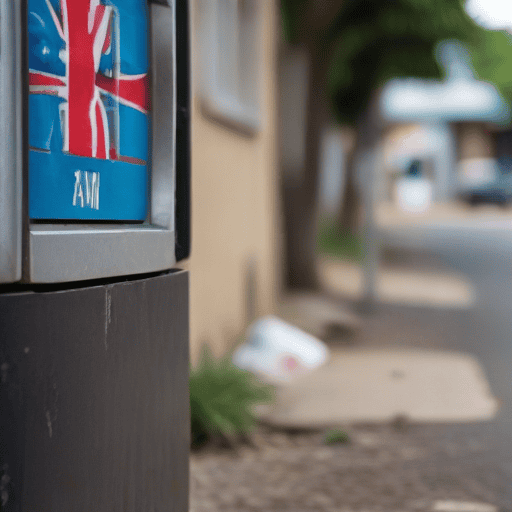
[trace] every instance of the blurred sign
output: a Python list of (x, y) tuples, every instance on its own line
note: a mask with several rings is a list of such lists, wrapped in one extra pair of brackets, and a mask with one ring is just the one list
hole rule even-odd
[(34, 219), (84, 219), (142, 221), (146, 218), (148, 189), (147, 165), (149, 132), (148, 35), (148, 0), (28, 0), (29, 59), (29, 214)]

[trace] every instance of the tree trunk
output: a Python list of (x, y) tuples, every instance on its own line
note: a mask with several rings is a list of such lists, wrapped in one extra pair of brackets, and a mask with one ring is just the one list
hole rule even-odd
[(283, 182), (283, 195), (285, 230), (285, 284), (288, 289), (316, 289), (317, 283), (315, 249), (315, 223), (310, 206), (305, 205), (311, 201), (304, 192), (303, 187), (299, 186), (291, 180), (285, 178)]
[(345, 164), (345, 185), (338, 212), (338, 225), (341, 231), (355, 233), (358, 228), (358, 224), (360, 205), (361, 201), (355, 183), (355, 171), (354, 167), (355, 163), (356, 149), (354, 148), (347, 156)]
[[(295, 289), (314, 289), (318, 287), (318, 280), (316, 266), (316, 255), (318, 225), (317, 208), (319, 177), (319, 155), (321, 131), (328, 119), (328, 110), (324, 91), (325, 83), (325, 58), (308, 48), (309, 69), (307, 98), (306, 103), (306, 121), (305, 154), (302, 172), (283, 172), (284, 221), (285, 225), (285, 277), (287, 287)], [(282, 129), (287, 129), (285, 124)]]

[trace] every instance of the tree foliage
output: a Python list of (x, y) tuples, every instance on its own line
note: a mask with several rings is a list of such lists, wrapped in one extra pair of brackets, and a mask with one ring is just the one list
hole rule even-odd
[[(476, 41), (479, 31), (477, 26), (464, 10), (461, 0), (335, 0), (339, 6), (325, 31), (310, 35), (309, 39), (324, 47), (324, 54), (329, 61), (327, 81), (328, 91), (335, 115), (338, 121), (353, 125), (367, 105), (373, 91), (390, 79), (400, 77), (441, 78), (442, 71), (435, 57), (436, 45), (443, 39), (454, 39), (467, 42)], [(282, 0), (282, 11), (285, 34), (293, 44), (307, 38), (308, 26), (306, 0)]]
[(474, 40), (470, 43), (469, 48), (473, 64), (477, 77), (483, 80), (494, 83), (507, 101), (512, 105), (512, 35), (505, 31), (499, 31), (487, 30), (481, 29)]

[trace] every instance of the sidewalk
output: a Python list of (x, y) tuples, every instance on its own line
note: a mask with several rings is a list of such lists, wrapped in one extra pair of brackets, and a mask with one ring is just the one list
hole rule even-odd
[[(473, 305), (476, 293), (472, 283), (462, 275), (442, 266), (432, 268), (410, 265), (401, 268), (397, 265), (390, 266), (383, 263), (378, 270), (376, 287), (378, 300), (382, 303), (405, 304), (418, 306), (441, 307), (468, 309)], [(359, 301), (363, 294), (363, 270), (361, 264), (354, 262), (324, 256), (319, 258), (318, 265), (318, 270), (322, 287), (331, 294), (337, 295), (353, 301)]]
[(276, 402), (263, 418), (273, 425), (290, 428), (326, 428), (355, 423), (386, 423), (399, 419), (415, 423), (462, 423), (492, 420), (498, 412), (498, 402), (493, 396), (485, 376), (476, 358), (467, 354), (441, 350), (398, 349), (394, 348), (380, 349), (338, 348), (332, 349), (330, 361), (323, 367), (291, 384), (277, 388)]
[[(470, 284), (461, 277), (423, 261), (421, 271), (410, 268), (404, 271), (402, 261), (380, 273), (379, 302), (376, 313), (361, 317), (354, 313), (352, 300), (358, 299), (357, 279), (361, 277), (356, 264), (324, 259), (319, 262), (323, 284), (332, 296), (306, 294), (285, 296), (278, 312), (283, 318), (327, 342), (331, 349), (331, 360), (318, 370), (288, 386), (277, 389), (277, 402), (265, 418), (271, 423), (282, 426), (308, 428), (363, 421), (389, 421), (398, 416), (406, 417), (413, 421), (456, 422), (491, 420), (497, 412), (498, 405), (490, 390), (487, 380), (476, 358), (456, 351), (464, 332), (461, 328), (469, 314), (474, 292)], [(344, 294), (345, 302), (333, 298)]]

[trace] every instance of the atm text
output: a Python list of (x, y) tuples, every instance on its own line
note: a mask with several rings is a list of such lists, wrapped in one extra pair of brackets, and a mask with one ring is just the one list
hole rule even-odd
[(78, 206), (85, 209), (87, 207), (92, 209), (99, 210), (99, 198), (100, 176), (99, 172), (94, 172), (78, 170), (74, 172), (75, 180), (73, 199), (73, 206)]

